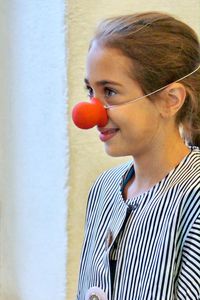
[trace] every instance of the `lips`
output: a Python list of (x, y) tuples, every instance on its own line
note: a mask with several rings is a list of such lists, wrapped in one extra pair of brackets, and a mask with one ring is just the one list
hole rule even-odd
[(99, 129), (100, 133), (99, 137), (101, 141), (103, 141), (104, 142), (109, 140), (116, 135), (116, 133), (120, 130), (117, 128), (105, 128), (103, 129)]

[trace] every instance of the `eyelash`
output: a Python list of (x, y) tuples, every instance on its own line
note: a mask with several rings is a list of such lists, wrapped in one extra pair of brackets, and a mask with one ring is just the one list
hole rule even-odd
[(89, 86), (85, 86), (85, 90), (86, 89), (88, 93), (88, 97), (91, 98), (93, 97), (93, 91), (91, 87)]
[[(117, 92), (114, 90), (108, 87), (104, 87), (104, 96), (105, 98), (109, 98), (115, 95), (116, 95)], [(93, 95), (93, 89), (89, 86), (87, 86), (85, 87), (88, 92), (88, 97), (91, 98), (95, 95)], [(107, 94), (109, 91), (109, 95)]]

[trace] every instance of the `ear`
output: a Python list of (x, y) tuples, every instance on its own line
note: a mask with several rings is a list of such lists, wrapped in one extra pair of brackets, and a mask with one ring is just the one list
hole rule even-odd
[(162, 93), (161, 98), (162, 96), (160, 111), (161, 115), (165, 118), (169, 118), (175, 116), (176, 114), (181, 108), (184, 103), (186, 96), (186, 89), (184, 85), (183, 84), (174, 82), (175, 83), (170, 84)]

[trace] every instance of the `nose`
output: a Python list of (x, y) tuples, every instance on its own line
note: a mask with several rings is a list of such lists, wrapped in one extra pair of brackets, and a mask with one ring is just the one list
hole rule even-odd
[(97, 98), (93, 98), (88, 102), (80, 102), (76, 105), (74, 107), (72, 111), (72, 117), (74, 124), (78, 127), (82, 129), (89, 129), (95, 126), (104, 127), (108, 122), (108, 116), (107, 112), (105, 108)]

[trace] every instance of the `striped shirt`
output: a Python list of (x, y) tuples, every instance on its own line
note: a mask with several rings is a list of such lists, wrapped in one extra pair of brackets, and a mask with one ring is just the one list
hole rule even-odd
[[(97, 179), (90, 191), (88, 201), (86, 217), (85, 233), (80, 266), (77, 300), (84, 300), (88, 289), (95, 286), (103, 290), (109, 300), (173, 300), (177, 299), (186, 300), (200, 300), (200, 151), (197, 147), (193, 147), (190, 153), (164, 178), (148, 191), (132, 199), (124, 201), (121, 188), (132, 167), (133, 162), (129, 162), (105, 172)], [(116, 261), (113, 279), (111, 273), (113, 260)]]

